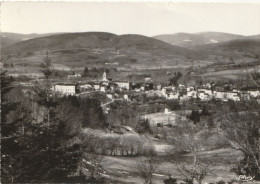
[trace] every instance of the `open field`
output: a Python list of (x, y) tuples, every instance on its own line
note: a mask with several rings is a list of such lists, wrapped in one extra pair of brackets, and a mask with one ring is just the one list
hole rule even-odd
[(260, 69), (260, 65), (257, 66), (240, 69), (226, 70), (215, 72), (206, 73), (201, 75), (202, 77), (206, 79), (217, 80), (225, 80), (229, 79), (232, 80), (241, 79), (246, 77), (251, 73), (255, 71), (255, 69)]
[[(119, 181), (123, 183), (142, 183), (144, 180), (137, 175), (137, 164), (139, 160), (146, 159), (146, 157), (117, 157), (105, 156), (102, 162), (102, 166), (107, 170), (106, 175), (115, 180)], [(220, 150), (215, 150), (208, 152), (201, 152), (197, 154), (203, 155), (207, 157), (207, 159), (211, 160), (215, 162), (212, 166), (213, 174), (207, 177), (204, 183), (216, 182), (222, 180), (227, 182), (233, 180), (231, 179), (237, 180), (238, 178), (235, 173), (231, 173), (226, 161), (227, 160), (231, 160), (235, 158), (229, 155), (234, 154), (234, 151), (229, 149), (218, 149)], [(183, 178), (179, 172), (177, 171), (177, 167), (171, 159), (167, 157), (157, 157), (155, 161), (156, 161), (157, 165), (157, 169), (153, 175), (154, 183), (157, 184), (163, 184), (163, 180), (167, 178), (170, 174), (174, 178), (182, 179)], [(188, 161), (192, 155), (187, 155), (182, 158), (181, 157), (182, 161)], [(260, 182), (246, 182), (249, 184), (256, 184)]]

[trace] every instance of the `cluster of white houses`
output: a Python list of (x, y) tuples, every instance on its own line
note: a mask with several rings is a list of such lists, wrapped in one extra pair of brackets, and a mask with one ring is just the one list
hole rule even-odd
[(248, 100), (252, 97), (260, 97), (260, 93), (259, 90), (246, 91), (242, 91), (237, 89), (233, 89), (228, 91), (220, 88), (216, 88), (211, 84), (207, 84), (202, 87), (194, 88), (196, 87), (186, 87), (180, 84), (178, 87), (167, 86), (163, 87), (161, 84), (147, 83), (137, 84), (130, 83), (129, 81), (116, 81), (108, 80), (104, 71), (103, 77), (101, 81), (89, 82), (90, 83), (75, 85), (77, 84), (70, 84), (58, 83), (53, 86), (53, 90), (60, 93), (64, 95), (76, 95), (76, 93), (99, 91), (106, 92), (108, 98), (113, 98), (112, 93), (118, 90), (121, 91), (134, 91), (138, 92), (159, 91), (161, 95), (168, 99), (184, 100), (195, 99), (199, 99), (203, 101), (207, 101), (213, 99), (218, 99), (224, 101), (232, 100), (235, 101), (240, 101), (241, 99)]
[(222, 88), (215, 89), (211, 84), (207, 84), (202, 87), (197, 88), (193, 87), (183, 87), (185, 86), (181, 85), (180, 84), (178, 88), (174, 87), (168, 87), (162, 88), (162, 94), (168, 99), (188, 100), (191, 99), (199, 99), (203, 101), (208, 101), (214, 99), (225, 101), (231, 100), (236, 101), (240, 101), (241, 99), (246, 100), (248, 100), (253, 97), (253, 98), (260, 97), (260, 91), (258, 90), (251, 90), (243, 91), (236, 89), (229, 90), (225, 90)]

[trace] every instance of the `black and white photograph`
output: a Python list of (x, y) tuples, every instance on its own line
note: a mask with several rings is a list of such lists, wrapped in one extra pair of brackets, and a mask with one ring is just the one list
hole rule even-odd
[(119, 2), (50, 1), (40, 2), (19, 1), (15, 2), (0, 2), (0, 15), (1, 121), (1, 167), (0, 184), (53, 184), (183, 184), (260, 184), (260, 2), (176, 2), (172, 1), (158, 2)]

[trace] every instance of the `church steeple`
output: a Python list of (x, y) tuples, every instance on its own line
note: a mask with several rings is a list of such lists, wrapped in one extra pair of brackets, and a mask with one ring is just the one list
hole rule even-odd
[(106, 71), (104, 71), (103, 76), (103, 81), (107, 81), (107, 78)]

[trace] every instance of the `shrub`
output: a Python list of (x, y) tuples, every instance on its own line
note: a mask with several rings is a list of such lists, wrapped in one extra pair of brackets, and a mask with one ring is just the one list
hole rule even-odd
[(225, 183), (222, 179), (221, 181), (219, 181), (215, 184), (225, 184)]
[(170, 178), (163, 180), (164, 184), (177, 184), (177, 179), (175, 178), (171, 178), (171, 176), (168, 177)]

